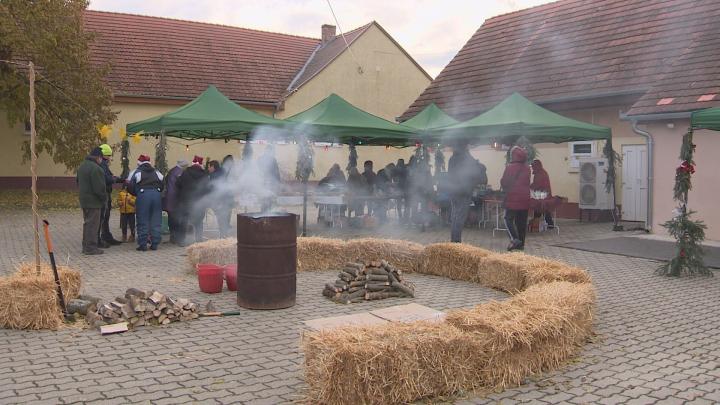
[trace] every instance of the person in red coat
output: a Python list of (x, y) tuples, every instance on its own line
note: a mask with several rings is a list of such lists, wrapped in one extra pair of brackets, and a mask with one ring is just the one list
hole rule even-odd
[[(546, 203), (552, 199), (553, 201), (549, 176), (546, 170), (544, 169), (541, 161), (536, 159), (531, 164), (533, 176), (532, 182), (530, 185), (530, 189), (534, 191), (543, 191), (547, 193)], [(546, 210), (544, 213), (544, 217), (549, 229), (554, 229), (554, 222), (550, 211)], [(539, 212), (535, 212), (535, 217), (540, 217), (543, 213)]]
[(511, 241), (507, 250), (524, 250), (525, 237), (527, 226), (528, 211), (530, 206), (530, 168), (527, 163), (527, 152), (521, 147), (515, 146), (510, 150), (511, 161), (506, 167), (501, 180), (501, 186), (505, 193), (505, 199), (504, 203), (505, 211), (505, 223)]

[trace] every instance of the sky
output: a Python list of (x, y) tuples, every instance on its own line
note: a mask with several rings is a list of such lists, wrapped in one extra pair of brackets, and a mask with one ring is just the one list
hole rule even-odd
[[(482, 24), (485, 19), (498, 15), (550, 2), (550, 0), (329, 0), (340, 27), (344, 33), (375, 19), (433, 78), (437, 75)], [(89, 9), (156, 16), (221, 24), (319, 38), (321, 24), (337, 25), (328, 5), (328, 0), (98, 0), (91, 0)]]

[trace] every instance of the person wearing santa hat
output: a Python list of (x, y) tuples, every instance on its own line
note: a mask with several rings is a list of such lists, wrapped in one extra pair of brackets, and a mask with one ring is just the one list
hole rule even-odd
[(180, 211), (179, 217), (180, 219), (179, 227), (181, 240), (176, 241), (180, 246), (185, 245), (185, 231), (189, 222), (194, 227), (195, 242), (199, 242), (203, 240), (203, 223), (207, 209), (207, 202), (205, 197), (209, 191), (209, 179), (203, 167), (203, 158), (199, 156), (195, 156), (192, 161), (191, 165), (185, 169), (178, 179), (176, 184), (178, 192), (178, 204)]
[(136, 202), (136, 214), (138, 251), (146, 251), (150, 243), (150, 250), (157, 250), (161, 240), (162, 207), (161, 200), (161, 194), (163, 187), (163, 175), (151, 165), (149, 156), (143, 154), (138, 157), (138, 168), (131, 174), (128, 190), (137, 197)]

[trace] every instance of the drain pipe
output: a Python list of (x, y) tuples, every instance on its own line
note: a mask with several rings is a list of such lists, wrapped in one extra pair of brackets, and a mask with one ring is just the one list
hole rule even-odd
[(638, 127), (638, 120), (632, 120), (632, 128), (635, 133), (646, 138), (648, 151), (647, 155), (648, 159), (648, 171), (647, 178), (648, 184), (647, 191), (648, 189), (647, 204), (647, 216), (645, 226), (646, 232), (651, 232), (653, 223), (652, 221), (653, 195), (654, 171), (653, 146), (654, 144), (652, 136), (648, 131), (643, 130)]

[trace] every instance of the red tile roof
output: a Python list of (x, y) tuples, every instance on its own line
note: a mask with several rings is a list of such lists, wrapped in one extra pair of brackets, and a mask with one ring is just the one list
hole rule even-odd
[[(720, 8), (714, 0), (562, 0), (556, 2), (499, 16), (486, 21), (431, 84), (410, 107), (403, 117), (407, 119), (432, 102), (457, 117), (464, 118), (480, 113), (516, 91), (537, 102), (588, 98), (606, 95), (634, 93), (645, 96), (638, 107), (643, 114), (659, 112), (674, 108), (683, 109), (696, 108), (697, 103), (690, 103), (690, 98), (715, 91), (719, 78), (716, 69), (720, 62), (720, 47), (709, 42), (716, 41)], [(669, 105), (655, 105), (660, 98), (673, 98)], [(701, 103), (707, 107), (720, 104), (720, 99)]]
[(279, 101), (291, 82), (320, 43), (319, 39), (219, 25), (154, 17), (94, 11), (85, 11), (85, 29), (97, 33), (96, 42), (91, 46), (93, 62), (111, 64), (108, 81), (116, 96), (151, 97), (188, 99), (195, 97), (212, 84), (234, 101), (273, 103)]
[(336, 35), (335, 38), (320, 46), (310, 58), (297, 77), (290, 85), (288, 89), (290, 91), (294, 90), (300, 87), (315, 76), (327, 66), (372, 25), (376, 22), (372, 22), (344, 34), (345, 38), (343, 39), (342, 35)]

